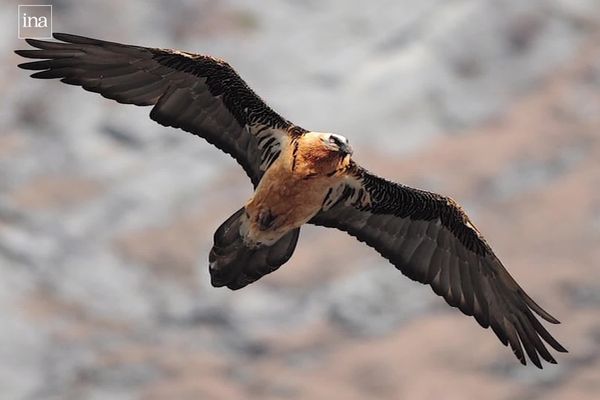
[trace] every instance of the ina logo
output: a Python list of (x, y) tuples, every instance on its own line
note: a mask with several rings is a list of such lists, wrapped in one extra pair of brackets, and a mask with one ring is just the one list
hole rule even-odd
[(52, 5), (18, 5), (18, 38), (21, 39), (28, 38), (47, 39), (52, 38)]

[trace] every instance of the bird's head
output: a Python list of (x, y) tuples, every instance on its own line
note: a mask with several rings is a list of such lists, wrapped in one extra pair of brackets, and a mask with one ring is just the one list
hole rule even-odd
[(353, 154), (353, 150), (349, 143), (347, 138), (341, 135), (330, 133), (320, 133), (320, 138), (323, 143), (328, 150), (335, 152), (343, 157), (347, 156), (351, 156)]
[(300, 162), (295, 163), (295, 166), (304, 169), (307, 175), (328, 175), (332, 171), (343, 170), (346, 166), (350, 164), (353, 151), (346, 138), (340, 135), (331, 133), (313, 132), (307, 132), (299, 138), (296, 144), (296, 153)]

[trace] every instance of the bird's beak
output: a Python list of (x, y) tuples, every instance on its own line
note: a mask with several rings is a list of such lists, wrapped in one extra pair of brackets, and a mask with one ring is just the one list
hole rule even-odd
[(349, 143), (342, 143), (341, 146), (339, 146), (341, 152), (345, 155), (351, 155), (353, 154), (353, 150)]

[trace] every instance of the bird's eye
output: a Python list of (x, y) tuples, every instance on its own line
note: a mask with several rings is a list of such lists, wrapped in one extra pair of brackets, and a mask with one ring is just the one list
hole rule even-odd
[(329, 139), (329, 141), (330, 143), (338, 145), (341, 144), (341, 143), (338, 138), (334, 136), (330, 136)]

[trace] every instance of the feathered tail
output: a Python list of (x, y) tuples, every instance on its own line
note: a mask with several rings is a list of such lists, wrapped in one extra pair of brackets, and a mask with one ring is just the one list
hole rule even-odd
[(239, 289), (259, 279), (263, 276), (274, 271), (290, 259), (297, 244), (300, 228), (294, 229), (288, 233), (272, 246), (262, 246), (255, 248), (248, 248), (244, 243), (240, 235), (241, 218), (246, 210), (241, 208), (224, 222), (217, 230), (214, 235), (214, 244), (209, 256), (209, 269), (211, 277), (211, 284), (216, 287), (226, 286), (233, 290)]

